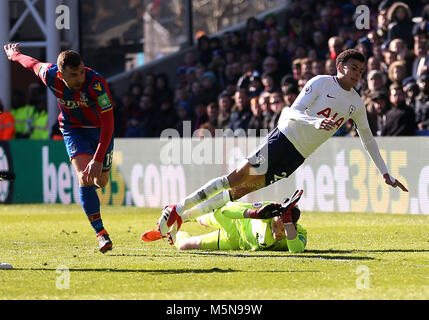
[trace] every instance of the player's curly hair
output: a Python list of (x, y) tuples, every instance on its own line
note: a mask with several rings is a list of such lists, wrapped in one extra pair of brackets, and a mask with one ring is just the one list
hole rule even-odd
[(82, 62), (82, 59), (80, 55), (75, 51), (71, 50), (68, 50), (61, 52), (58, 57), (57, 62), (58, 69), (60, 72), (64, 72), (65, 68), (68, 67), (75, 68), (79, 67)]
[(349, 49), (340, 53), (336, 59), (336, 67), (338, 68), (339, 65), (344, 65), (350, 59), (355, 59), (364, 63), (366, 62), (366, 59), (364, 55), (359, 51), (355, 49)]

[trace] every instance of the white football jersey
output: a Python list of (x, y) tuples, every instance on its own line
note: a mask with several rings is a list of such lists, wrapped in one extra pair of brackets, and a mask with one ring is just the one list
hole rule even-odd
[[(387, 173), (385, 164), (380, 155), (375, 141), (369, 128), (364, 102), (359, 95), (354, 89), (347, 91), (342, 88), (335, 76), (321, 75), (313, 78), (308, 81), (290, 108), (285, 109), (278, 123), (279, 130), (289, 139), (304, 158), (308, 157), (322, 144), (329, 138), (345, 123), (351, 118), (356, 124), (360, 137), (364, 146), (382, 174)], [(333, 118), (337, 128), (329, 131), (320, 129), (321, 122), (326, 118)]]

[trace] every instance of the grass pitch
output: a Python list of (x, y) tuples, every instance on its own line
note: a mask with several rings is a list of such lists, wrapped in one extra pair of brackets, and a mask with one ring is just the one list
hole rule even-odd
[[(302, 213), (300, 223), (308, 230), (308, 244), (305, 253), (232, 251), (189, 251), (179, 252), (166, 241), (142, 243), (140, 239), (141, 233), (155, 226), (160, 210), (125, 207), (102, 207), (103, 221), (112, 238), (114, 250), (104, 255), (98, 252), (96, 237), (79, 205), (1, 205), (0, 210), (0, 261), (14, 265), (15, 270), (0, 270), (0, 299), (126, 299), (159, 300), (224, 300), (355, 299), (429, 299), (429, 216), (419, 215), (402, 215), (339, 213)], [(211, 231), (195, 224), (184, 224), (183, 229), (195, 235)]]

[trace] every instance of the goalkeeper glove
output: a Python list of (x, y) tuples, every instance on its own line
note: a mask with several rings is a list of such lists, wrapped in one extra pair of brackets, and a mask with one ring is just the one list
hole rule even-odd
[(295, 207), (297, 203), (300, 199), (303, 193), (303, 190), (296, 190), (294, 194), (291, 199), (287, 198), (286, 198), (281, 206), (281, 218), (283, 223), (293, 223), (295, 224), (298, 220), (300, 216), (300, 211), (299, 209)]
[(270, 203), (265, 205), (258, 209), (247, 209), (246, 211), (247, 213), (249, 218), (256, 219), (268, 219), (272, 218), (276, 216), (280, 216), (282, 211), (281, 210), (281, 204), (277, 203)]

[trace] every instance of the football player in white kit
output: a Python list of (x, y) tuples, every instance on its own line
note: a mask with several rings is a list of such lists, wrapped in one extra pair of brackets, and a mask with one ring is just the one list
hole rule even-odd
[(351, 119), (355, 122), (362, 144), (384, 178), (385, 183), (395, 188), (399, 187), (403, 191), (408, 192), (404, 185), (390, 175), (369, 127), (364, 102), (354, 88), (358, 83), (365, 69), (366, 57), (358, 51), (353, 49), (342, 51), (336, 59), (337, 76), (323, 75), (316, 76), (308, 81), (284, 117), (281, 118), (276, 128), (270, 132), (264, 141), (246, 161), (228, 175), (213, 179), (177, 204), (166, 206), (163, 210), (158, 222), (159, 229), (161, 236), (165, 236), (176, 222), (175, 228), (179, 229), (182, 223), (212, 211), (222, 206), (227, 202), (236, 200), (251, 192), (258, 190), (292, 174), (314, 151), (336, 132), (347, 120)]

